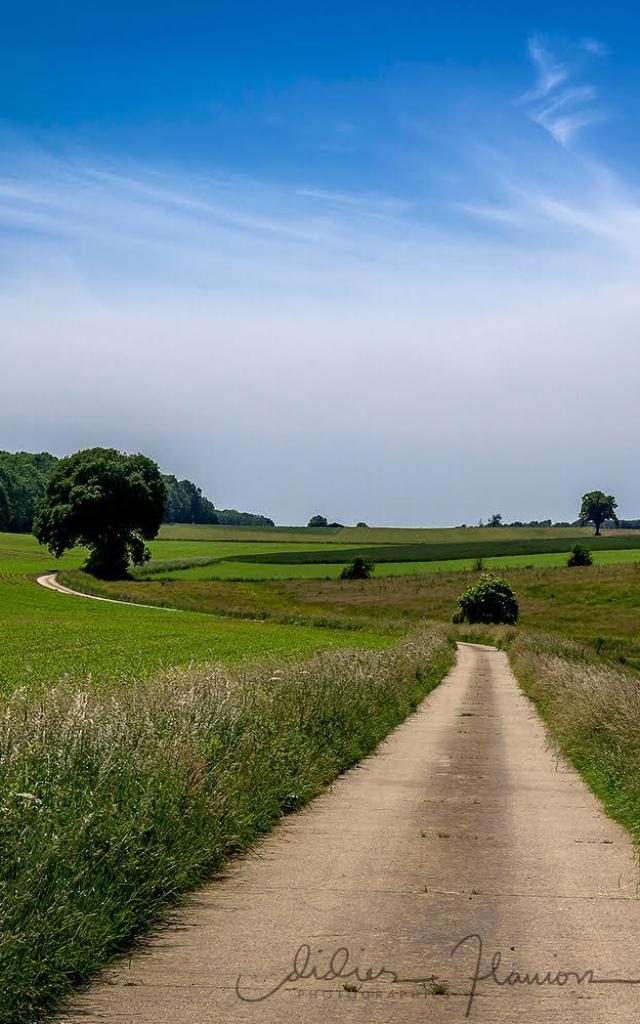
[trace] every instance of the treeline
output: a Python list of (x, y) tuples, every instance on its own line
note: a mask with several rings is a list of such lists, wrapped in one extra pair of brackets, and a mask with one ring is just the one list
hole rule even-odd
[[(36, 502), (43, 495), (47, 479), (59, 459), (48, 453), (13, 453), (0, 451), (0, 532), (31, 532)], [(163, 522), (170, 523), (273, 526), (273, 521), (265, 516), (230, 509), (218, 510), (194, 483), (188, 480), (178, 480), (174, 475), (163, 475), (167, 490), (167, 498)]]
[[(501, 514), (495, 513), (485, 522), (481, 519), (477, 526), (521, 528), (534, 528), (538, 527), (547, 528), (571, 528), (580, 527), (586, 525), (579, 519), (572, 521), (554, 521), (550, 519), (540, 520), (505, 522)], [(640, 529), (640, 519), (624, 519), (614, 520), (608, 519), (601, 524), (604, 529), (622, 529), (631, 530)], [(460, 528), (466, 528), (467, 524), (463, 523)]]
[[(560, 528), (579, 527), (585, 525), (578, 519), (571, 522), (565, 521), (560, 521), (554, 522), (549, 519), (540, 521), (534, 520), (528, 522), (516, 521), (510, 522), (490, 523), (486, 525), (496, 525), (510, 527), (549, 527)], [(605, 521), (601, 526), (605, 529), (620, 529), (631, 530), (640, 529), (640, 519), (619, 519), (618, 521), (610, 520)]]
[(267, 517), (257, 514), (238, 511), (239, 510), (227, 509), (223, 510), (217, 509), (216, 512), (219, 525), (252, 526), (275, 526), (274, 521)]
[(48, 453), (28, 453), (24, 452), (12, 453), (0, 451), (0, 531), (9, 532), (31, 532), (35, 503), (43, 494), (47, 479), (58, 460)]
[(178, 480), (174, 475), (167, 475), (163, 477), (167, 490), (167, 497), (163, 522), (173, 523), (217, 524), (219, 520), (213, 503), (203, 495), (201, 489), (189, 480)]
[(189, 480), (178, 480), (174, 475), (163, 475), (167, 490), (167, 498), (164, 517), (164, 523), (181, 523), (268, 526), (273, 526), (274, 522), (269, 518), (261, 515), (229, 509), (220, 510), (203, 494), (200, 488)]

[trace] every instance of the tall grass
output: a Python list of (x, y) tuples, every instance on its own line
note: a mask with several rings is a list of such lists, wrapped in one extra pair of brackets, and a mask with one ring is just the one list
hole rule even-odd
[(507, 645), (514, 670), (525, 692), (534, 700), (557, 746), (581, 773), (591, 788), (603, 801), (607, 813), (629, 829), (636, 843), (640, 843), (640, 679), (630, 671), (619, 670), (603, 662), (584, 645), (552, 636), (520, 633), (507, 638)]
[(107, 692), (61, 688), (37, 696), (19, 692), (4, 706), (0, 722), (1, 822), (0, 840), (0, 1022), (14, 1024), (38, 1019), (102, 962), (148, 928), (182, 894), (195, 887), (234, 853), (245, 849), (284, 813), (294, 810), (367, 753), (436, 685), (453, 660), (453, 648), (443, 633), (423, 631), (382, 652), (330, 652), (302, 664), (248, 664), (232, 673), (222, 667), (206, 666), (171, 672), (159, 679)]

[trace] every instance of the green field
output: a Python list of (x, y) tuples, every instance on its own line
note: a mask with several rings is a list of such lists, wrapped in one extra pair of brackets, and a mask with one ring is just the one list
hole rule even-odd
[[(48, 591), (32, 582), (36, 574), (76, 568), (84, 561), (84, 552), (74, 551), (57, 562), (28, 535), (0, 534), (0, 693), (14, 688), (52, 682), (66, 675), (76, 679), (129, 679), (148, 675), (164, 667), (214, 660), (227, 662), (264, 655), (305, 656), (321, 649), (342, 647), (356, 642), (352, 631), (309, 626), (235, 621), (226, 617), (121, 606), (75, 598)], [(389, 643), (387, 636), (364, 630), (357, 633), (358, 647), (375, 647)], [(164, 554), (161, 541), (158, 552)]]
[[(177, 578), (103, 583), (73, 572), (63, 581), (79, 588), (90, 586), (93, 591), (127, 601), (135, 601), (240, 618), (262, 618), (277, 622), (323, 622), (352, 628), (358, 623), (367, 631), (404, 629), (406, 624), (424, 619), (450, 622), (460, 593), (479, 577), (476, 571), (462, 570), (415, 573), (404, 563), (400, 575), (377, 576), (364, 582), (311, 577), (245, 580)], [(598, 557), (606, 560), (590, 567), (568, 568), (562, 563), (549, 566), (520, 561), (501, 569), (516, 591), (520, 605), (520, 626), (558, 633), (603, 650), (606, 657), (625, 660), (629, 665), (640, 670), (640, 563), (625, 564), (626, 552), (602, 552)], [(292, 567), (302, 572), (310, 572), (311, 566)], [(274, 566), (258, 566), (266, 571)]]
[(580, 541), (594, 551), (637, 548), (639, 544), (638, 536), (615, 536), (583, 538), (573, 536), (569, 538), (549, 538), (525, 537), (514, 539), (504, 539), (494, 531), (494, 539), (449, 543), (394, 544), (356, 547), (344, 546), (324, 546), (313, 549), (302, 547), (280, 551), (271, 550), (255, 555), (250, 553), (229, 555), (239, 562), (246, 561), (281, 564), (324, 563), (344, 563), (357, 555), (362, 555), (379, 564), (385, 562), (403, 562), (442, 561), (454, 559), (538, 554), (567, 552), (572, 545)]
[[(468, 571), (479, 554), (487, 568), (538, 569), (563, 565), (576, 531), (500, 530), (487, 529), (402, 531), (368, 529), (321, 531), (275, 529), (269, 541), (253, 539), (253, 528), (219, 527), (170, 527), (151, 545), (152, 561), (137, 582), (99, 584), (79, 575), (77, 589), (89, 587), (133, 603), (131, 608), (63, 596), (36, 586), (31, 578), (45, 572), (78, 570), (86, 554), (78, 549), (57, 562), (28, 535), (0, 534), (0, 689), (52, 681), (64, 675), (115, 679), (147, 675), (165, 666), (212, 660), (230, 661), (267, 654), (304, 656), (321, 648), (349, 645), (375, 646), (389, 642), (386, 631), (362, 623), (355, 638), (348, 622), (369, 612), (375, 620), (397, 623), (416, 617), (421, 602), (414, 609), (381, 602), (339, 603), (309, 600), (315, 581), (335, 585), (343, 563), (354, 553), (353, 534), (380, 541), (365, 548), (376, 563), (375, 577), (387, 588), (394, 577), (450, 575), (452, 570)], [(637, 536), (619, 535), (587, 540), (598, 566), (640, 561)], [(269, 581), (285, 585), (287, 580), (312, 588), (306, 593), (278, 593), (266, 586)], [(265, 587), (248, 595), (232, 580), (264, 580)], [(189, 610), (190, 614), (135, 607), (135, 602)], [(398, 545), (398, 537), (409, 535), (411, 543)], [(186, 539), (167, 536), (183, 529)], [(215, 589), (216, 582), (227, 587), (223, 593)], [(449, 616), (444, 614), (434, 608), (436, 619)], [(272, 621), (256, 624), (257, 617)]]
[(487, 540), (493, 542), (499, 538), (503, 540), (541, 538), (567, 538), (592, 535), (592, 529), (576, 527), (501, 527), (497, 529), (489, 527), (424, 528), (350, 527), (335, 528), (279, 527), (226, 526), (182, 524), (162, 525), (159, 535), (161, 540), (212, 540), (274, 542), (306, 543), (339, 544), (427, 544), (469, 542)]
[[(231, 580), (339, 579), (343, 563), (298, 563), (289, 564), (253, 562), (228, 559), (221, 553), (218, 561), (164, 570), (159, 568), (151, 575), (144, 573), (143, 579), (190, 580), (226, 579)], [(468, 571), (474, 568), (474, 559), (470, 558), (426, 561), (378, 562), (375, 568), (375, 577), (382, 577), (456, 571)], [(538, 554), (493, 556), (484, 558), (483, 563), (486, 569), (511, 568), (534, 568), (560, 566), (566, 565), (569, 551)], [(625, 549), (600, 550), (594, 553), (594, 563), (599, 565), (640, 563), (640, 547)]]

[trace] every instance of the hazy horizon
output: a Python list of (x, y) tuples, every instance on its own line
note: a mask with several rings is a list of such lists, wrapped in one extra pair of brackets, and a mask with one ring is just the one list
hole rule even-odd
[(117, 4), (102, 12), (73, 3), (63, 12), (38, 5), (36, 34), (33, 9), (11, 11), (2, 43), (5, 107), (0, 124), (0, 293), (4, 374), (0, 380), (0, 448), (65, 454), (94, 444), (146, 452), (168, 473), (195, 481), (217, 506), (265, 513), (281, 524), (305, 523), (314, 512), (345, 523), (398, 526), (453, 526), (501, 512), (506, 519), (575, 520), (581, 494), (598, 487), (617, 496), (621, 518), (640, 515), (637, 396), (640, 367), (637, 226), (640, 222), (635, 101), (640, 85), (633, 42), (640, 17), (626, 5), (535, 4), (508, 11), (499, 3), (327, 5), (320, 11), (292, 3), (204, 5), (188, 0), (181, 7)]

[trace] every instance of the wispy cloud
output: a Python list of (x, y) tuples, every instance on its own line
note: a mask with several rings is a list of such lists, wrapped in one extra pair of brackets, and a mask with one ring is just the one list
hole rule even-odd
[(565, 67), (550, 54), (542, 37), (537, 35), (528, 40), (528, 48), (530, 57), (536, 69), (538, 81), (534, 91), (527, 94), (526, 99), (537, 99), (547, 95), (568, 78), (568, 73)]
[[(569, 146), (581, 129), (604, 120), (607, 115), (598, 104), (597, 90), (591, 85), (569, 86), (570, 76), (567, 66), (554, 56), (541, 36), (534, 36), (528, 43), (529, 53), (537, 73), (537, 83), (534, 89), (521, 98), (529, 107), (529, 115), (534, 122), (546, 130), (556, 142), (565, 147)], [(605, 46), (595, 39), (584, 39), (577, 45), (582, 49), (599, 56), (604, 56), (606, 52)]]
[(579, 47), (592, 55), (604, 58), (611, 54), (611, 50), (609, 46), (601, 41), (592, 37), (584, 37), (578, 44)]
[(391, 196), (384, 196), (367, 193), (339, 192), (323, 189), (306, 187), (296, 189), (297, 196), (333, 206), (350, 208), (373, 217), (384, 217), (401, 215), (408, 212), (411, 208), (412, 204), (409, 200)]

